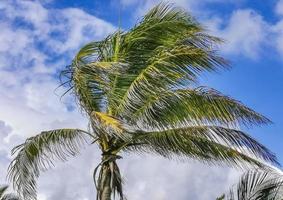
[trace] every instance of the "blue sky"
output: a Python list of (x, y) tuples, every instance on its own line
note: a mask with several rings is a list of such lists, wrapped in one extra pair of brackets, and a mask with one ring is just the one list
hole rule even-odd
[[(5, 181), (5, 170), (11, 158), (9, 152), (13, 146), (23, 141), (26, 137), (31, 136), (43, 130), (65, 127), (86, 127), (86, 121), (75, 107), (72, 97), (68, 96), (60, 100), (57, 94), (63, 94), (61, 90), (54, 92), (58, 84), (58, 72), (70, 62), (76, 51), (84, 44), (93, 40), (99, 40), (117, 29), (120, 11), (122, 28), (126, 30), (135, 24), (148, 9), (160, 1), (156, 0), (86, 0), (82, 1), (68, 0), (40, 0), (36, 1), (18, 0), (2, 0), (0, 4), (0, 153), (0, 183)], [(281, 163), (283, 163), (283, 106), (282, 102), (283, 94), (283, 0), (258, 1), (254, 0), (205, 0), (201, 1), (185, 0), (172, 0), (176, 5), (181, 6), (190, 12), (209, 29), (210, 33), (224, 38), (226, 42), (220, 49), (223, 56), (231, 61), (232, 69), (218, 74), (205, 74), (201, 79), (200, 83), (214, 88), (241, 101), (245, 104), (270, 118), (275, 124), (245, 130), (276, 153)], [(203, 166), (199, 163), (181, 164), (175, 164), (148, 156), (147, 158), (133, 157), (121, 164), (127, 180), (126, 191), (129, 195), (130, 199), (139, 200), (143, 197), (150, 199), (170, 199), (170, 194), (179, 199), (211, 199), (237, 180), (239, 172), (225, 168)], [(95, 163), (98, 155), (93, 155), (94, 148), (83, 152), (82, 156), (66, 165), (59, 164), (55, 169), (44, 174), (39, 183), (40, 200), (71, 199), (90, 199), (94, 192), (90, 176), (93, 165), (88, 162)], [(63, 180), (84, 169), (80, 177), (75, 177), (66, 184)], [(135, 174), (135, 168), (141, 168), (140, 174), (145, 180), (139, 180)], [(75, 192), (73, 188), (79, 188), (80, 192)], [(205, 194), (199, 193), (205, 189)], [(190, 190), (185, 186), (189, 184)]]

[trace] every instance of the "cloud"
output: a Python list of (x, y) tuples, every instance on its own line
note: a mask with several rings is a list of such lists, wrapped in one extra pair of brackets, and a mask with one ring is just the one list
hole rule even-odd
[[(269, 25), (263, 20), (262, 16), (257, 13), (253, 10), (249, 9), (245, 9), (243, 10), (237, 10), (233, 12), (228, 22), (225, 22), (219, 18), (211, 25), (214, 29), (214, 33), (222, 38), (226, 41), (225, 45), (221, 49), (224, 53), (228, 54), (244, 56), (251, 58), (257, 58), (261, 51), (266, 41), (269, 31)], [(213, 21), (208, 21), (212, 23)]]
[(99, 149), (92, 145), (81, 151), (81, 155), (74, 158), (69, 159), (68, 163), (61, 163), (57, 162), (55, 168), (44, 173), (40, 176), (39, 181), (40, 188), (39, 189), (39, 195), (42, 196), (49, 200), (61, 199), (76, 200), (80, 199), (83, 200), (93, 199), (96, 195), (95, 188), (92, 177), (93, 171), (96, 165), (98, 164), (100, 155)]
[(57, 31), (66, 33), (59, 37), (64, 37), (63, 41), (57, 40), (50, 42), (50, 46), (55, 47), (55, 51), (64, 52), (76, 49), (87, 42), (94, 39), (102, 39), (106, 35), (115, 31), (115, 27), (109, 23), (96, 17), (86, 13), (80, 9), (74, 8), (67, 8), (59, 12), (58, 9), (55, 14), (57, 19), (62, 20), (62, 22), (66, 21), (69, 23), (62, 23), (56, 27)]
[(126, 187), (126, 193), (129, 199), (137, 200), (146, 199), (157, 199), (161, 200), (166, 199), (178, 199), (182, 200), (193, 199), (198, 199), (205, 200), (214, 199), (228, 188), (231, 183), (236, 181), (238, 175), (236, 171), (222, 167), (206, 166), (200, 163), (195, 162), (183, 163), (178, 163), (161, 158), (147, 155), (141, 155), (139, 156), (132, 156), (126, 161), (120, 161), (126, 163), (126, 165), (122, 165), (122, 173), (125, 173), (125, 184), (131, 185), (131, 187)]
[[(264, 19), (259, 13), (252, 9), (239, 9), (234, 11), (228, 19), (223, 19), (223, 17), (215, 15), (207, 17), (203, 22), (209, 29), (212, 33), (225, 39), (226, 43), (220, 50), (227, 55), (236, 56), (243, 56), (248, 58), (257, 59), (262, 55), (272, 53), (283, 55), (283, 1), (279, 0), (276, 5), (274, 9), (274, 13), (277, 14), (279, 19), (276, 21), (270, 22)], [(269, 49), (269, 52), (264, 50)], [(278, 55), (277, 58), (281, 58)]]
[(283, 30), (282, 32), (283, 28), (283, 19), (278, 22), (278, 23), (273, 26), (272, 25), (273, 37), (271, 41), (279, 53), (279, 54), (283, 55)]
[(275, 13), (282, 16), (283, 14), (283, 0), (279, 0), (276, 5), (275, 9)]
[(1, 177), (0, 182), (1, 180), (0, 185), (3, 185), (5, 182), (6, 173), (8, 165), (8, 164), (10, 161), (8, 157), (8, 153), (5, 151), (0, 149), (0, 179)]
[(121, 4), (124, 6), (130, 6), (138, 3), (140, 1), (138, 0), (121, 0)]
[(275, 8), (274, 12), (279, 16), (279, 21), (271, 26), (271, 30), (273, 35), (270, 37), (270, 41), (277, 50), (282, 57), (283, 53), (283, 18), (283, 0), (279, 0), (276, 5)]
[[(9, 53), (14, 52), (20, 54), (25, 60), (23, 61), (31, 61), (34, 59), (18, 51), (24, 49), (25, 49), (29, 55), (33, 55), (37, 53), (36, 59), (37, 63), (40, 57), (42, 61), (53, 58), (43, 57), (46, 56), (53, 55), (53, 57), (68, 53), (72, 56), (77, 49), (88, 41), (101, 39), (106, 35), (114, 31), (116, 28), (109, 23), (87, 13), (82, 10), (76, 8), (54, 9), (47, 9), (37, 1), (16, 1), (12, 4), (7, 2), (3, 4), (1, 10), (5, 18), (2, 23), (5, 32), (1, 33), (4, 41), (2, 41), (0, 49), (4, 52), (8, 50)], [(37, 51), (40, 45), (41, 50)], [(8, 35), (10, 37), (4, 37)]]
[[(2, 138), (4, 138), (8, 136), (12, 129), (10, 126), (6, 125), (6, 123), (5, 122), (0, 120), (0, 131), (1, 129), (0, 136)], [(4, 141), (2, 140), (1, 140), (2, 142)]]
[(11, 126), (6, 123), (5, 121), (1, 120), (0, 121), (0, 185), (2, 185), (5, 181), (6, 174), (7, 168), (11, 158), (10, 155), (10, 149), (11, 149), (17, 144), (20, 142), (22, 142), (22, 138), (21, 138), (18, 136), (12, 136), (12, 134), (13, 130)]

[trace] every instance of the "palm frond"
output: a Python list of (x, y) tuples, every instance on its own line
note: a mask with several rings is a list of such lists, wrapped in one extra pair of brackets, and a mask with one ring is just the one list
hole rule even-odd
[(66, 161), (69, 156), (74, 156), (78, 154), (80, 149), (83, 145), (87, 143), (88, 139), (90, 140), (91, 135), (83, 130), (75, 129), (57, 129), (59, 130), (45, 131), (38, 135), (34, 137), (29, 138), (22, 144), (16, 147), (12, 150), (12, 154), (17, 154), (16, 156), (10, 164), (8, 171), (8, 176), (9, 180), (13, 182), (14, 188), (23, 199), (30, 200), (36, 200), (36, 188), (37, 190), (36, 179), (40, 174), (40, 172), (45, 170), (53, 166), (56, 160)]
[(111, 57), (113, 57), (113, 48), (115, 48), (115, 39), (117, 34), (113, 34), (108, 37), (102, 41), (96, 42), (92, 42), (84, 46), (77, 54), (72, 64), (65, 69), (61, 74), (68, 80), (65, 82), (68, 82), (70, 87), (76, 96), (81, 107), (82, 108), (89, 113), (93, 111), (104, 111), (108, 105), (107, 99), (109, 91), (112, 87), (113, 77), (125, 70), (127, 68), (126, 64), (118, 61), (114, 61)]
[(231, 191), (227, 194), (225, 199), (230, 200), (263, 200), (261, 199), (270, 200), (282, 200), (283, 198), (283, 183), (282, 174), (280, 174), (274, 171), (269, 170), (267, 171), (258, 170), (256, 171), (250, 171), (244, 174), (241, 178), (238, 184), (230, 190)]
[(134, 101), (155, 96), (173, 87), (177, 87), (188, 82), (195, 82), (200, 73), (204, 71), (215, 71), (226, 66), (227, 62), (222, 58), (217, 55), (216, 46), (221, 40), (215, 37), (210, 36), (204, 33), (204, 29), (187, 13), (181, 9), (172, 6), (168, 4), (161, 4), (151, 10), (138, 25), (125, 34), (125, 38), (121, 47), (122, 57), (130, 66), (127, 72), (130, 76), (126, 79), (124, 77), (118, 82), (120, 90), (117, 92), (121, 98), (116, 109), (115, 113), (121, 113), (127, 108), (128, 104)]
[(0, 189), (0, 200), (2, 198), (8, 188), (8, 186), (1, 186)]
[(205, 124), (237, 127), (239, 125), (244, 125), (246, 126), (270, 123), (269, 119), (247, 107), (240, 102), (222, 94), (216, 90), (203, 87), (192, 89), (179, 89), (165, 93), (150, 99), (144, 99), (143, 102), (139, 101), (135, 101), (131, 103), (132, 105), (128, 109), (131, 114), (130, 120), (139, 122), (139, 124), (145, 124), (149, 127), (156, 127), (162, 129), (170, 127), (194, 124), (201, 125)]
[(98, 123), (103, 125), (106, 126), (110, 126), (110, 127), (118, 132), (119, 132), (123, 129), (122, 126), (121, 122), (118, 119), (114, 118), (111, 116), (105, 113), (97, 112), (93, 112), (92, 114), (93, 118), (95, 118), (98, 122)]
[(20, 200), (20, 198), (14, 194), (6, 194), (1, 198), (0, 199), (3, 200)]
[(136, 133), (132, 142), (129, 146), (130, 149), (148, 152), (155, 152), (170, 159), (175, 158), (192, 158), (205, 161), (210, 163), (227, 163), (231, 165), (242, 166), (243, 163), (258, 166), (264, 166), (263, 161), (270, 162), (279, 165), (274, 154), (246, 134), (240, 131), (221, 127), (211, 126), (195, 126), (193, 127), (188, 127), (175, 129), (171, 129), (163, 131), (147, 132)]
[(93, 112), (92, 111), (91, 116), (92, 125), (94, 129), (94, 133), (99, 137), (103, 137), (112, 138), (112, 140), (117, 139), (127, 140), (131, 138), (131, 136), (128, 132), (124, 125), (124, 122), (121, 120), (110, 115), (106, 113), (98, 112)]

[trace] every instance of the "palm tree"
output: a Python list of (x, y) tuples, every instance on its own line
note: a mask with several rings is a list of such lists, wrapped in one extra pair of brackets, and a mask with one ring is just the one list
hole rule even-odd
[(283, 181), (282, 172), (277, 171), (268, 169), (270, 170), (264, 170), (249, 171), (244, 174), (241, 178), (239, 182), (236, 186), (231, 188), (229, 193), (221, 196), (218, 200), (283, 200)]
[(10, 194), (6, 194), (6, 192), (8, 188), (8, 186), (0, 186), (0, 200), (19, 200), (19, 199), (16, 195), (9, 193)]
[(89, 130), (71, 129), (65, 129), (46, 131), (28, 139), (22, 144), (14, 148), (12, 153), (16, 155), (9, 168), (8, 176), (13, 183), (16, 190), (27, 200), (36, 200), (36, 178), (57, 159), (65, 161), (70, 156), (76, 155), (83, 144), (93, 144), (98, 145), (102, 153), (101, 163), (95, 168), (93, 177), (97, 190), (97, 200), (109, 200), (117, 194), (122, 199), (124, 198), (121, 175), (117, 162), (123, 152), (135, 153), (139, 152), (157, 154), (169, 159), (179, 159), (184, 160), (195, 159), (208, 164), (226, 164), (237, 167), (256, 166), (264, 166), (260, 160), (277, 164), (276, 158), (271, 152), (248, 135), (238, 129), (242, 125), (246, 126), (270, 123), (268, 119), (245, 106), (240, 102), (228, 97), (213, 89), (197, 86), (197, 81), (200, 74), (204, 72), (212, 72), (227, 68), (227, 62), (217, 54), (217, 46), (222, 40), (206, 33), (205, 29), (185, 11), (181, 9), (168, 4), (159, 4), (148, 12), (140, 22), (127, 32), (120, 30), (101, 41), (92, 42), (83, 47), (74, 58), (72, 64), (62, 71), (63, 85), (69, 86), (69, 90), (74, 94), (80, 107), (89, 120)]

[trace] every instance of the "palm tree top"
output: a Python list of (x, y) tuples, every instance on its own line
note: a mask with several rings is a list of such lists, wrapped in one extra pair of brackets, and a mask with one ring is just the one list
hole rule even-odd
[(126, 152), (143, 152), (156, 154), (171, 159), (194, 159), (213, 164), (226, 164), (239, 167), (252, 166), (264, 166), (263, 161), (278, 164), (277, 160), (274, 154), (247, 134), (239, 130), (239, 127), (265, 124), (270, 122), (267, 118), (247, 107), (240, 102), (222, 94), (214, 89), (202, 86), (197, 86), (199, 76), (204, 72), (213, 72), (228, 68), (227, 61), (218, 55), (217, 47), (223, 41), (219, 38), (209, 35), (203, 27), (184, 10), (169, 4), (159, 4), (148, 12), (134, 27), (127, 31), (118, 31), (100, 41), (91, 42), (83, 47), (77, 54), (70, 65), (62, 72), (63, 84), (69, 86), (69, 90), (74, 94), (80, 107), (89, 119), (89, 130), (69, 129), (64, 129), (45, 131), (38, 135), (27, 139), (26, 142), (16, 147), (12, 152), (16, 155), (9, 168), (9, 177), (17, 191), (28, 200), (35, 200), (37, 187), (35, 179), (57, 159), (65, 161), (67, 157), (76, 155), (83, 144), (97, 144), (102, 152), (102, 160), (100, 164), (94, 171), (94, 178), (97, 190), (97, 199), (106, 200), (116, 191), (123, 200), (122, 180), (116, 159), (120, 158), (119, 154)]

